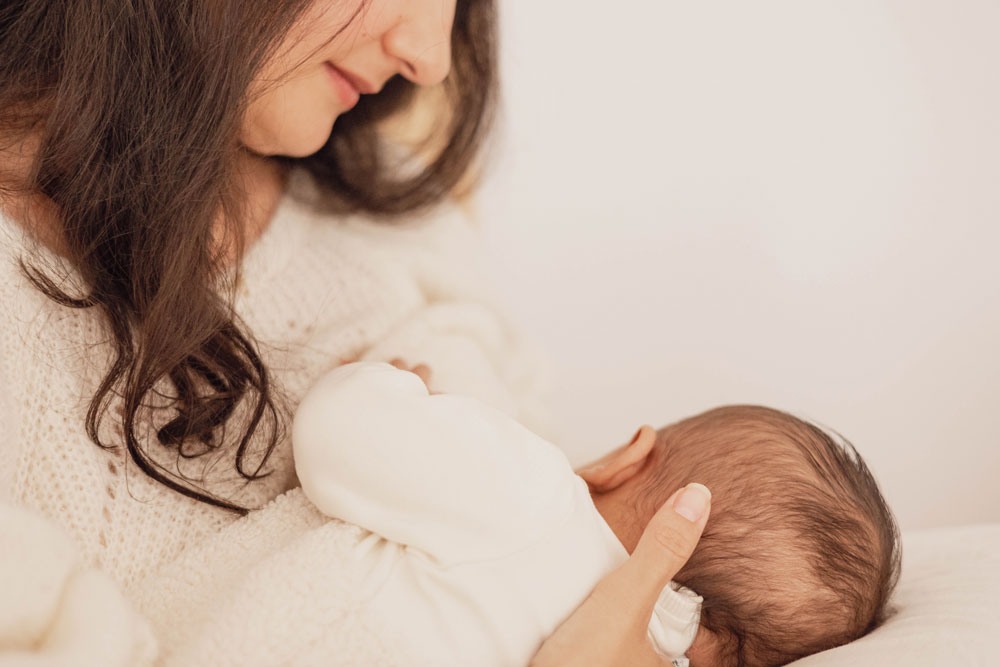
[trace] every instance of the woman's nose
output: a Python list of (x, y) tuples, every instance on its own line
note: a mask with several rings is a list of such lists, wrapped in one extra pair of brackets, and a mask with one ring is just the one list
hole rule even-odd
[[(399, 61), (399, 72), (408, 79), (419, 85), (434, 85), (442, 82), (451, 70), (451, 35), (454, 13), (453, 8), (450, 12), (442, 11), (425, 11), (415, 12), (387, 32), (383, 38), (383, 48), (387, 54)], [(441, 0), (436, 0), (430, 4), (439, 5)]]

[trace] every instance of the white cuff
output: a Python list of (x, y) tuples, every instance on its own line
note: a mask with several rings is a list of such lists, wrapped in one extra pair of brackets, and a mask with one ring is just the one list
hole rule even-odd
[(681, 658), (690, 647), (698, 629), (703, 598), (689, 589), (671, 581), (662, 591), (657, 601), (649, 624), (647, 633), (657, 653), (662, 656), (670, 659)]

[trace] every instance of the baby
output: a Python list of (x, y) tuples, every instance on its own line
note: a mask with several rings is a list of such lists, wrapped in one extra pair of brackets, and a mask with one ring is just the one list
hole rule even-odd
[(660, 597), (650, 621), (648, 635), (659, 654), (693, 666), (781, 664), (859, 638), (881, 622), (899, 571), (898, 533), (891, 514), (865, 464), (850, 445), (818, 427), (776, 410), (750, 406), (721, 407), (656, 431), (644, 425), (630, 442), (575, 475), (563, 452), (501, 412), (470, 397), (430, 393), (419, 376), (384, 363), (362, 362), (341, 366), (321, 378), (296, 409), (292, 435), (296, 469), (304, 492), (321, 511), (372, 531), (359, 545), (355, 559), (364, 583), (364, 603), (397, 629), (410, 665), (527, 665), (540, 645), (584, 599), (599, 580), (626, 560), (650, 518), (675, 490), (695, 479), (713, 491), (712, 513), (697, 550)]

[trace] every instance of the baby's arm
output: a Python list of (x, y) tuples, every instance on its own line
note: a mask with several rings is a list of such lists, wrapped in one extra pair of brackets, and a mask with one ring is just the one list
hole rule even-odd
[(362, 362), (344, 365), (325, 375), (308, 393), (296, 411), (292, 435), (296, 469), (305, 494), (323, 512), (364, 527), (388, 539), (419, 548), (441, 561), (450, 563), (499, 556), (542, 537), (546, 529), (570, 511), (574, 484), (584, 483), (573, 475), (568, 459), (556, 446), (541, 438), (500, 411), (470, 397), (444, 394), (431, 396), (419, 376), (384, 363)]

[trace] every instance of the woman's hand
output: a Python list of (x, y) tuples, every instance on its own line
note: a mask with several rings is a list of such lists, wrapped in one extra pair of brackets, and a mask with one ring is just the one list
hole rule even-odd
[(604, 578), (569, 618), (544, 642), (531, 663), (531, 667), (662, 667), (670, 663), (655, 652), (647, 635), (647, 628), (660, 592), (687, 561), (699, 540), (709, 516), (711, 495), (701, 484), (689, 484), (672, 495), (650, 520), (629, 560)]

